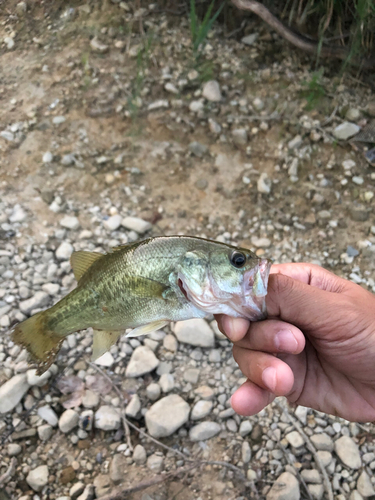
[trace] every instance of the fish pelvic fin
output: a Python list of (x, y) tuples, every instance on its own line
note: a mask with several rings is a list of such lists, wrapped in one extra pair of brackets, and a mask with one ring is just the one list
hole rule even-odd
[(76, 251), (78, 252), (73, 252), (70, 258), (70, 263), (72, 267), (74, 275), (78, 282), (82, 277), (92, 265), (95, 262), (100, 258), (105, 255), (98, 252), (80, 251)]
[(136, 337), (146, 335), (162, 328), (170, 322), (166, 320), (158, 320), (135, 328), (129, 332), (126, 336), (128, 338)]
[(109, 350), (111, 346), (115, 344), (122, 332), (120, 331), (114, 331), (94, 330), (93, 335), (93, 346), (92, 361), (96, 360)]
[(26, 348), (31, 357), (38, 365), (37, 374), (40, 375), (47, 371), (55, 359), (60, 349), (62, 343), (64, 339), (63, 338), (47, 328), (47, 313), (44, 311), (36, 314), (17, 325), (12, 332), (11, 337), (15, 343)]

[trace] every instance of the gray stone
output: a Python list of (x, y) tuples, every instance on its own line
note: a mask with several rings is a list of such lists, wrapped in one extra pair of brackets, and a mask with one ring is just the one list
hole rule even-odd
[(136, 464), (140, 465), (146, 463), (147, 457), (146, 451), (144, 447), (142, 445), (138, 444), (137, 444), (134, 449), (133, 454), (133, 459)]
[(267, 500), (300, 500), (300, 495), (299, 484), (297, 479), (294, 475), (289, 472), (283, 472), (274, 483), (271, 489), (268, 493), (266, 497)]
[(209, 361), (213, 363), (218, 362), (220, 363), (221, 361), (221, 353), (222, 351), (218, 349), (211, 349), (209, 353)]
[(94, 361), (95, 364), (101, 366), (107, 367), (111, 367), (114, 363), (115, 362), (114, 358), (110, 352), (108, 351), (104, 353), (104, 354)]
[(80, 223), (77, 217), (73, 216), (66, 216), (60, 221), (60, 225), (65, 228), (68, 229), (73, 230), (77, 230), (79, 227), (80, 229)]
[(62, 242), (55, 252), (56, 258), (59, 260), (68, 260), (73, 252), (74, 250), (73, 246), (70, 243), (66, 242)]
[(23, 208), (18, 205), (16, 205), (11, 216), (10, 215), (9, 219), (11, 223), (22, 222), (26, 220), (27, 216), (27, 214)]
[(121, 421), (121, 417), (119, 412), (116, 408), (107, 405), (103, 405), (96, 411), (95, 416), (95, 427), (106, 431), (111, 430), (116, 430), (120, 427)]
[(6, 140), (10, 142), (14, 141), (14, 135), (11, 131), (5, 130), (4, 130), (0, 132), (0, 137), (1, 137)]
[(343, 463), (348, 467), (352, 469), (359, 469), (362, 465), (360, 453), (359, 449), (356, 443), (348, 436), (343, 436), (334, 442), (335, 451), (338, 456)]
[(265, 106), (263, 101), (258, 97), (256, 97), (253, 101), (253, 106), (256, 111), (261, 111), (263, 110)]
[(197, 100), (193, 100), (189, 105), (189, 110), (194, 113), (197, 113), (204, 110), (204, 106), (203, 102)]
[(305, 425), (306, 425), (307, 419), (308, 408), (303, 406), (298, 406), (295, 411), (294, 413), (297, 418)]
[(265, 194), (269, 194), (271, 191), (271, 182), (269, 178), (268, 177), (267, 173), (262, 173), (259, 178), (257, 182), (257, 189), (259, 193)]
[(75, 500), (78, 496), (82, 494), (85, 488), (85, 484), (81, 482), (77, 482), (71, 487), (69, 491), (69, 495), (71, 498), (71, 500)]
[(110, 478), (116, 485), (122, 482), (126, 476), (127, 470), (128, 465), (125, 456), (117, 452), (113, 457), (110, 468), (109, 473)]
[(173, 390), (174, 386), (174, 379), (173, 375), (169, 373), (166, 373), (160, 376), (159, 383), (163, 393), (167, 393)]
[(264, 238), (259, 238), (255, 236), (254, 235), (251, 239), (251, 244), (258, 248), (269, 248), (271, 245), (272, 241), (268, 238), (262, 237)]
[(248, 140), (248, 134), (245, 128), (239, 128), (237, 129), (233, 129), (232, 132), (232, 136), (234, 144), (238, 146), (244, 146), (247, 144)]
[[(47, 283), (42, 285), (42, 289), (51, 296), (57, 296), (60, 290), (60, 285), (56, 283)], [(44, 372), (47, 373), (49, 372)]]
[(163, 471), (164, 467), (164, 457), (156, 454), (153, 454), (148, 457), (147, 462), (147, 468), (156, 473), (159, 473)]
[(333, 134), (337, 139), (342, 140), (346, 140), (352, 137), (357, 134), (360, 130), (359, 126), (353, 123), (349, 122), (344, 122), (339, 125), (333, 130)]
[(83, 397), (82, 401), (82, 405), (86, 408), (90, 408), (89, 409), (97, 407), (99, 403), (100, 399), (99, 400), (99, 395), (94, 392), (90, 390), (86, 390)]
[(295, 149), (297, 149), (302, 145), (303, 141), (302, 136), (300, 135), (296, 135), (293, 139), (288, 142), (288, 148), (292, 150)]
[(243, 43), (246, 45), (250, 46), (254, 45), (259, 36), (259, 34), (257, 33), (252, 33), (242, 38), (241, 41)]
[(100, 474), (95, 477), (94, 482), (95, 492), (96, 498), (100, 498), (100, 496), (103, 496), (111, 492), (110, 491), (111, 485), (109, 475), (105, 474)]
[(211, 412), (213, 405), (212, 401), (204, 400), (199, 400), (194, 406), (191, 412), (190, 416), (191, 420), (199, 420), (206, 417)]
[(165, 336), (163, 340), (163, 347), (168, 350), (172, 352), (176, 352), (178, 348), (178, 344), (176, 339), (174, 335), (170, 334), (169, 334)]
[(331, 453), (327, 451), (322, 450), (318, 450), (317, 453), (317, 455), (321, 462), (324, 467), (326, 467), (332, 462), (332, 458), (333, 458)]
[(48, 484), (49, 471), (47, 465), (42, 465), (30, 471), (26, 478), (26, 481), (28, 484), (34, 491), (39, 492)]
[(141, 402), (138, 395), (134, 394), (125, 409), (125, 413), (128, 417), (135, 418), (137, 417), (141, 410)]
[(65, 166), (69, 166), (75, 163), (75, 158), (73, 154), (66, 154), (64, 155), (63, 155), (61, 160), (61, 164)]
[(6, 382), (0, 387), (0, 414), (8, 413), (14, 409), (22, 399), (29, 389), (30, 386), (27, 381), (27, 377), (26, 373), (16, 375)]
[(346, 113), (345, 118), (349, 121), (353, 121), (357, 120), (361, 117), (361, 113), (359, 109), (355, 108), (349, 108), (347, 112)]
[(38, 408), (37, 412), (39, 416), (40, 417), (50, 425), (55, 428), (58, 424), (58, 417), (55, 412), (50, 406), (46, 405), (45, 406)]
[(169, 101), (165, 99), (160, 99), (150, 103), (147, 107), (147, 108), (149, 111), (156, 110), (169, 107)]
[(200, 386), (194, 390), (194, 393), (199, 397), (202, 399), (207, 400), (212, 400), (214, 396), (214, 392), (212, 388), (208, 386), (204, 385), (205, 386)]
[(19, 455), (22, 451), (22, 446), (16, 443), (10, 443), (9, 445), (8, 443), (7, 452), (9, 457), (13, 457)]
[(95, 497), (95, 490), (94, 485), (90, 484), (87, 484), (82, 494), (78, 497), (77, 496), (77, 500), (93, 500)]
[(42, 161), (44, 163), (51, 163), (53, 160), (53, 156), (51, 152), (49, 151), (48, 151), (43, 154)]
[(241, 449), (242, 456), (242, 460), (245, 464), (251, 461), (251, 449), (250, 445), (248, 441), (244, 441), (242, 444), (242, 451)]
[(361, 494), (356, 490), (353, 490), (350, 495), (349, 500), (363, 500), (363, 498)]
[(26, 372), (27, 376), (27, 381), (30, 386), (35, 386), (35, 385), (40, 387), (44, 386), (51, 375), (52, 374), (48, 371), (44, 372), (41, 376), (36, 375), (36, 369), (31, 369)]
[(202, 319), (196, 318), (188, 320), (176, 322), (174, 329), (174, 332), (179, 342), (201, 347), (213, 347), (215, 343), (214, 333), (206, 321)]
[(59, 427), (60, 431), (64, 433), (68, 433), (72, 430), (78, 425), (79, 419), (79, 414), (75, 411), (72, 409), (67, 409), (66, 411), (62, 413), (59, 419)]
[(42, 424), (44, 425), (41, 425), (37, 428), (39, 439), (43, 441), (48, 441), (51, 437), (53, 432), (53, 428), (51, 425), (47, 424)]
[(160, 385), (156, 383), (152, 383), (147, 386), (146, 391), (147, 396), (151, 401), (155, 401), (160, 397), (161, 391)]
[(350, 216), (353, 221), (360, 222), (364, 222), (368, 220), (369, 216), (369, 210), (363, 205), (359, 204), (355, 204), (355, 205), (351, 204), (349, 208), (349, 210)]
[(321, 500), (323, 497), (324, 492), (324, 488), (323, 484), (308, 484), (308, 489), (311, 495), (314, 500)]
[(215, 80), (210, 80), (205, 83), (202, 90), (202, 96), (206, 98), (209, 101), (213, 102), (217, 102), (221, 101), (222, 97), (219, 83)]
[(252, 431), (253, 427), (252, 423), (248, 420), (243, 420), (240, 425), (239, 432), (240, 436), (244, 437), (250, 433)]
[(303, 438), (298, 431), (293, 431), (285, 435), (285, 437), (289, 444), (295, 448), (298, 448), (304, 445), (304, 440)]
[(200, 374), (200, 370), (195, 368), (189, 368), (184, 371), (183, 377), (185, 381), (191, 383), (191, 384), (195, 384), (198, 382)]
[(101, 53), (105, 53), (109, 50), (109, 46), (105, 44), (104, 44), (97, 39), (97, 37), (94, 37), (90, 42), (91, 49), (95, 52)]
[(364, 497), (366, 498), (375, 495), (375, 491), (369, 476), (365, 470), (363, 470), (359, 477), (357, 481), (357, 489), (360, 494)]
[(301, 471), (301, 475), (303, 479), (304, 479), (306, 483), (317, 483), (317, 484), (322, 482), (322, 480), (319, 473), (316, 469), (305, 469)]
[(130, 230), (134, 231), (139, 234), (142, 234), (146, 232), (152, 228), (152, 224), (140, 218), (127, 216), (123, 219), (122, 220), (121, 225), (127, 229)]
[(208, 121), (209, 128), (212, 133), (216, 135), (220, 134), (222, 130), (222, 127), (216, 121), (211, 118), (209, 118)]
[(312, 435), (310, 439), (317, 450), (333, 451), (333, 443), (332, 439), (328, 434), (324, 433), (319, 433), (321, 434), (316, 434)]
[(189, 434), (190, 440), (194, 442), (207, 440), (212, 438), (218, 434), (221, 430), (220, 424), (211, 421), (207, 421), (199, 424), (191, 428)]
[(65, 122), (66, 120), (66, 118), (64, 116), (60, 115), (53, 117), (52, 122), (55, 125), (59, 125)]
[(208, 147), (200, 142), (194, 141), (190, 143), (188, 147), (189, 151), (195, 156), (199, 157), (203, 157), (208, 151)]
[(151, 372), (159, 365), (159, 361), (156, 357), (152, 350), (148, 347), (144, 346), (139, 346), (134, 350), (132, 354), (125, 373), (127, 377), (138, 377)]
[(108, 231), (114, 231), (118, 229), (121, 225), (122, 223), (122, 219), (121, 215), (117, 214), (110, 217), (106, 220), (104, 220), (103, 225)]
[(157, 438), (169, 436), (186, 423), (189, 417), (190, 408), (187, 402), (183, 400), (180, 396), (173, 394), (163, 398), (152, 405), (145, 415), (146, 426), (151, 436)]
[(21, 312), (27, 315), (33, 310), (47, 306), (50, 300), (49, 294), (43, 291), (38, 291), (30, 298), (20, 302), (19, 305)]

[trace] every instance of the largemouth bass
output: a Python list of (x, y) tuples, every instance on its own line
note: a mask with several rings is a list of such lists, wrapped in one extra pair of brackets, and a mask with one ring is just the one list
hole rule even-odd
[(128, 336), (144, 335), (161, 328), (170, 322), (202, 317), (221, 313), (236, 317), (244, 317), (254, 321), (265, 319), (265, 300), (271, 261), (259, 258), (249, 250), (201, 238), (184, 236), (172, 236), (151, 238), (119, 247), (106, 254), (83, 251), (73, 252), (70, 261), (78, 285), (70, 293), (50, 308), (34, 315), (16, 326), (12, 333), (13, 342), (25, 347), (38, 366), (39, 375), (47, 370), (54, 360), (65, 337), (70, 334), (90, 327), (94, 328), (93, 345), (93, 359), (97, 359), (109, 349), (126, 329), (133, 328)]

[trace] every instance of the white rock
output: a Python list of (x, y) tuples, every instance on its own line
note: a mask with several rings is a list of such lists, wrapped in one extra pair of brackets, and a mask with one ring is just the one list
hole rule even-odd
[(264, 102), (258, 97), (253, 100), (253, 107), (258, 111), (260, 111), (264, 109)]
[(255, 247), (260, 248), (267, 248), (271, 246), (271, 240), (268, 238), (259, 238), (255, 236), (254, 235), (251, 239), (251, 242)]
[(151, 372), (159, 365), (159, 361), (153, 352), (149, 347), (145, 346), (139, 346), (134, 350), (132, 354), (125, 373), (127, 377), (138, 377)]
[(111, 406), (103, 405), (96, 411), (95, 416), (95, 427), (106, 431), (111, 430), (116, 430), (120, 427), (121, 421), (121, 416), (118, 410)]
[(117, 214), (110, 217), (106, 220), (103, 222), (103, 226), (109, 231), (114, 231), (118, 229), (121, 225), (122, 221), (122, 219), (121, 215)]
[(168, 350), (172, 352), (176, 352), (178, 347), (178, 344), (176, 339), (174, 335), (170, 334), (168, 334), (164, 337), (163, 342), (163, 347)]
[(240, 436), (244, 437), (250, 433), (252, 431), (253, 427), (252, 423), (248, 420), (243, 420), (240, 425), (239, 432)]
[(167, 82), (164, 87), (166, 91), (167, 91), (174, 94), (178, 94), (179, 91), (178, 90), (174, 84), (170, 82)]
[(318, 433), (320, 434), (315, 434), (311, 436), (311, 440), (316, 449), (319, 450), (329, 451), (329, 452), (333, 451), (333, 441), (331, 437), (327, 434), (325, 433)]
[(140, 218), (128, 216), (122, 219), (121, 225), (127, 229), (134, 231), (139, 234), (142, 234), (146, 232), (152, 228), (152, 224)]
[(162, 390), (162, 392), (167, 393), (174, 389), (174, 378), (172, 374), (170, 373), (165, 373), (163, 374), (162, 374), (159, 380), (159, 383)]
[(195, 442), (200, 441), (204, 441), (210, 439), (218, 434), (221, 430), (221, 425), (215, 422), (207, 421), (196, 425), (190, 429), (189, 433), (189, 437), (191, 441)]
[(304, 440), (303, 438), (298, 431), (293, 431), (285, 435), (285, 437), (289, 444), (295, 448), (298, 448), (304, 445)]
[(211, 132), (217, 135), (221, 133), (222, 129), (221, 125), (211, 118), (209, 118), (208, 121), (209, 128)]
[(242, 460), (245, 464), (246, 463), (250, 462), (251, 458), (251, 449), (250, 445), (248, 441), (244, 441), (242, 444)]
[(36, 369), (31, 369), (27, 371), (27, 381), (30, 386), (34, 386), (35, 385), (41, 387), (45, 385), (46, 381), (50, 378), (51, 374), (48, 370), (41, 375), (40, 376), (36, 375)]
[(350, 121), (354, 121), (359, 119), (361, 115), (360, 110), (356, 108), (349, 108), (345, 115), (346, 119)]
[(288, 148), (292, 150), (295, 149), (297, 149), (302, 145), (303, 141), (302, 136), (300, 135), (296, 135), (293, 139), (288, 142)]
[(339, 125), (333, 130), (333, 134), (337, 139), (342, 140), (346, 140), (355, 135), (360, 131), (360, 127), (357, 125), (353, 123), (349, 122), (343, 122), (343, 123)]
[(66, 154), (62, 156), (61, 160), (61, 164), (65, 166), (69, 166), (75, 163), (75, 158), (73, 154)]
[(248, 134), (245, 128), (239, 128), (237, 129), (233, 129), (232, 132), (233, 141), (236, 145), (241, 146), (243, 146), (247, 144), (248, 140)]
[(42, 465), (30, 471), (26, 478), (26, 481), (28, 484), (34, 491), (39, 492), (48, 484), (49, 471), (47, 465)]
[(211, 411), (213, 406), (213, 402), (208, 400), (199, 400), (194, 406), (191, 412), (190, 416), (191, 420), (199, 420), (206, 417)]
[(268, 194), (271, 192), (271, 182), (269, 178), (268, 177), (267, 173), (262, 173), (259, 178), (257, 182), (257, 189), (259, 193)]
[(52, 122), (55, 125), (59, 125), (65, 122), (66, 120), (67, 119), (63, 116), (60, 115), (58, 116), (53, 117)]
[(55, 296), (58, 295), (60, 289), (60, 285), (56, 283), (46, 283), (42, 285), (42, 289), (51, 296)]
[(156, 473), (161, 473), (164, 467), (164, 458), (161, 456), (155, 454), (148, 456), (147, 463), (147, 468)]
[(11, 37), (6, 37), (4, 38), (4, 42), (6, 45), (8, 50), (10, 50), (14, 47), (15, 43), (13, 38)]
[(202, 101), (199, 101), (195, 100), (191, 102), (189, 106), (189, 110), (193, 112), (193, 113), (197, 113), (204, 110), (204, 105)]
[(38, 432), (39, 439), (43, 441), (48, 441), (51, 437), (53, 432), (53, 428), (51, 425), (47, 424), (42, 424), (44, 425), (41, 425), (37, 428)]
[(75, 230), (79, 228), (80, 227), (80, 223), (77, 217), (73, 216), (66, 216), (60, 221), (60, 225), (65, 228), (72, 230)]
[(105, 353), (97, 359), (95, 360), (95, 364), (99, 366), (110, 367), (114, 364), (115, 361), (112, 354), (108, 351)]
[(204, 84), (202, 92), (202, 96), (204, 97), (209, 101), (213, 102), (217, 102), (221, 101), (222, 97), (219, 84), (216, 80), (211, 80), (209, 81), (208, 81)]
[(352, 469), (358, 469), (361, 467), (362, 463), (359, 449), (356, 443), (348, 436), (342, 436), (334, 443), (335, 451), (338, 456), (343, 463), (348, 467)]
[(59, 420), (59, 427), (60, 431), (64, 433), (68, 433), (72, 430), (78, 425), (79, 419), (79, 414), (75, 411), (72, 409), (68, 409), (62, 413)]
[(349, 500), (363, 500), (363, 498), (361, 494), (356, 490), (353, 490), (350, 495)]
[(147, 396), (150, 400), (154, 401), (156, 400), (160, 397), (161, 391), (160, 385), (156, 383), (151, 383), (147, 386), (146, 391)]
[(43, 163), (51, 163), (53, 160), (53, 156), (51, 152), (49, 151), (48, 151), (44, 153), (42, 159)]
[(27, 381), (27, 377), (26, 373), (22, 373), (14, 376), (0, 387), (0, 413), (2, 414), (7, 413), (13, 410), (18, 404), (22, 399), (29, 389), (30, 386)]
[(10, 443), (7, 448), (7, 455), (11, 457), (19, 455), (22, 451), (22, 448), (19, 444), (15, 443)]
[(48, 305), (50, 299), (49, 294), (43, 291), (37, 291), (35, 295), (30, 298), (20, 302), (19, 305), (21, 312), (27, 315), (34, 309), (42, 308)]
[(39, 407), (37, 412), (40, 417), (50, 425), (55, 428), (58, 424), (58, 417), (55, 412), (50, 406), (46, 405), (46, 406)]
[(183, 400), (180, 396), (173, 394), (163, 398), (152, 405), (145, 415), (146, 426), (151, 436), (157, 438), (169, 436), (186, 423), (189, 417), (190, 408), (187, 402)]
[(301, 471), (301, 475), (303, 479), (304, 479), (306, 483), (320, 483), (323, 481), (322, 480), (319, 473), (316, 469), (305, 469)]
[(16, 206), (13, 211), (11, 217), (10, 215), (9, 219), (11, 223), (19, 222), (23, 222), (27, 218), (27, 214), (23, 208), (19, 206)]
[(266, 497), (267, 500), (300, 500), (300, 495), (299, 484), (297, 479), (294, 475), (289, 472), (283, 472), (274, 483), (271, 489), (268, 493)]
[(141, 402), (138, 395), (134, 394), (125, 409), (125, 414), (130, 417), (135, 419), (141, 410)]
[(5, 130), (4, 130), (0, 132), (0, 137), (1, 137), (6, 140), (10, 142), (14, 141), (14, 135), (11, 131)]
[(104, 44), (97, 39), (97, 37), (95, 37), (90, 41), (90, 45), (93, 51), (96, 52), (100, 53), (104, 53), (108, 51), (109, 47), (108, 45)]
[(136, 464), (140, 465), (146, 463), (147, 457), (146, 451), (144, 447), (142, 445), (138, 444), (137, 444), (134, 449), (133, 454), (133, 459)]
[(254, 44), (258, 38), (259, 34), (258, 33), (254, 33), (246, 36), (241, 39), (241, 42), (245, 44), (246, 45), (250, 45), (248, 46), (254, 45)]
[(205, 320), (199, 318), (195, 318), (189, 320), (177, 322), (174, 327), (174, 332), (179, 342), (180, 342), (200, 347), (213, 347), (215, 343), (215, 339), (213, 331)]
[(169, 107), (169, 103), (168, 100), (162, 99), (160, 99), (149, 104), (147, 108), (150, 111)]
[(307, 422), (307, 418), (308, 408), (303, 406), (298, 406), (295, 411), (294, 413), (297, 418), (305, 425)]
[(357, 489), (360, 494), (364, 497), (366, 498), (375, 495), (375, 491), (370, 479), (370, 478), (365, 470), (363, 470), (358, 479), (357, 484)]
[(73, 246), (70, 243), (66, 242), (62, 242), (55, 252), (56, 258), (59, 260), (68, 260), (73, 252), (74, 250)]

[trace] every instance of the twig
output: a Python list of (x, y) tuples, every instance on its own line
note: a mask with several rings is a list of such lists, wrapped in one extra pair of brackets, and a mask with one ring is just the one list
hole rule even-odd
[(299, 424), (281, 404), (276, 400), (274, 402), (291, 423), (304, 439), (306, 445), (309, 450), (313, 455), (316, 463), (322, 474), (325, 488), (329, 500), (333, 500), (334, 498), (332, 488), (326, 471), (324, 466), (319, 457), (315, 448), (310, 439)]
[(0, 486), (6, 483), (8, 479), (10, 479), (14, 473), (16, 469), (17, 461), (15, 457), (12, 457), (8, 469), (5, 473), (0, 476)]
[(122, 409), (121, 416), (124, 429), (126, 437), (128, 448), (133, 452), (133, 447), (132, 445), (129, 426), (131, 423), (126, 419), (125, 414), (125, 400), (123, 395), (119, 389), (112, 381), (110, 377), (98, 366), (93, 363), (88, 361), (89, 366), (90, 366), (100, 373), (103, 377), (111, 383), (111, 385), (120, 399), (122, 405)]
[[(232, 0), (232, 2), (238, 9), (252, 12), (258, 16), (285, 39), (298, 48), (310, 53), (319, 55), (321, 57), (331, 57), (346, 60), (351, 53), (345, 48), (337, 46), (328, 46), (324, 45), (319, 49), (319, 44), (311, 41), (305, 37), (296, 33), (286, 26), (276, 17), (261, 3), (255, 0)], [(375, 57), (370, 58), (354, 59), (350, 59), (350, 64), (356, 65), (366, 69), (371, 69), (375, 67)]]
[(191, 465), (191, 466), (178, 469), (175, 471), (162, 475), (156, 476), (150, 480), (143, 481), (134, 486), (130, 487), (123, 488), (119, 488), (113, 491), (109, 494), (99, 498), (102, 500), (123, 500), (128, 495), (132, 493), (140, 491), (154, 485), (159, 484), (179, 475), (186, 473), (197, 467), (197, 465)]
[(285, 457), (289, 464), (294, 470), (296, 475), (303, 486), (309, 499), (309, 500), (313, 500), (313, 498), (309, 490), (305, 481), (299, 471), (295, 466), (293, 462), (289, 456), (287, 451), (284, 445), (279, 441), (278, 444), (281, 449), (283, 452)]

